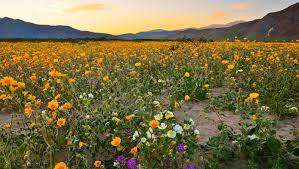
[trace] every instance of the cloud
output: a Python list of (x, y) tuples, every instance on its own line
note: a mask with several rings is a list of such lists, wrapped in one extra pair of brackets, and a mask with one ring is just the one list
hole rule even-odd
[(63, 11), (70, 13), (74, 13), (88, 11), (95, 11), (102, 10), (106, 9), (106, 6), (104, 4), (98, 3), (86, 3), (82, 4), (68, 8)]
[(207, 22), (211, 22), (210, 23), (221, 20), (226, 16), (226, 13), (222, 11), (215, 11), (215, 12), (211, 14), (211, 15), (207, 17)]
[(249, 9), (251, 5), (248, 3), (243, 3), (245, 2), (241, 3), (237, 3), (233, 4), (230, 5), (230, 9), (238, 11), (244, 11)]

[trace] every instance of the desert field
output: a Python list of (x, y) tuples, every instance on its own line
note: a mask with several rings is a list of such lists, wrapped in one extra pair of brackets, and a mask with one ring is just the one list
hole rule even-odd
[(268, 168), (279, 169), (299, 167), (298, 127), (299, 69), (299, 42), (210, 42), (204, 43), (196, 41), (102, 41), (94, 42), (83, 41), (75, 42), (0, 42), (0, 168), (23, 168), (30, 169), (47, 168), (54, 169), (78, 168), (82, 169), (101, 168), (155, 169), (170, 168), (186, 169), (247, 168)]

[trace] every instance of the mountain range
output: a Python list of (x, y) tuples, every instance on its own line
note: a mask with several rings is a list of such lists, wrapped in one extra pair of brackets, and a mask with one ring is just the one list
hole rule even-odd
[(132, 34), (133, 33), (119, 35), (115, 35), (85, 31), (81, 31), (68, 26), (62, 26), (40, 25), (16, 19), (8, 18), (9, 17), (0, 18), (0, 39), (88, 39), (121, 39), (125, 40), (144, 39), (153, 39), (172, 40), (185, 38), (196, 39), (225, 40), (229, 39), (231, 40), (236, 38), (240, 39), (257, 40), (299, 40), (299, 3), (296, 4), (277, 12), (270, 13), (262, 18), (247, 22), (243, 21), (237, 21), (226, 24), (216, 24), (200, 28), (189, 28), (178, 30), (164, 30), (160, 29)]

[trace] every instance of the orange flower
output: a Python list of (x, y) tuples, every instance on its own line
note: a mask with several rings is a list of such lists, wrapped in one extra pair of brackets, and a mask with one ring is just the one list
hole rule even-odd
[(134, 116), (135, 115), (129, 115), (125, 117), (127, 119), (125, 120), (131, 121), (132, 121), (132, 120)]
[(34, 101), (36, 98), (37, 97), (33, 95), (29, 95), (28, 98), (29, 100)]
[(97, 61), (97, 63), (101, 64), (103, 62), (103, 58), (99, 58), (95, 61)]
[(103, 77), (103, 81), (108, 81), (109, 79), (109, 75), (108, 77), (107, 75)]
[(71, 78), (67, 81), (70, 83), (75, 83), (77, 81), (75, 79)]
[(130, 152), (134, 155), (136, 155), (138, 148), (137, 150), (137, 146), (136, 146), (132, 148)]
[(5, 128), (9, 129), (10, 127), (11, 129), (11, 123), (6, 123), (5, 126)]
[(149, 126), (152, 128), (157, 128), (160, 124), (160, 122), (156, 120), (152, 120), (149, 122)]
[(116, 137), (112, 139), (114, 140), (111, 141), (111, 145), (115, 147), (119, 146), (121, 143), (121, 138), (120, 137)]
[(60, 127), (64, 126), (65, 124), (66, 119), (64, 118), (59, 118), (57, 122), (57, 125)]
[(33, 81), (36, 81), (37, 80), (37, 76), (35, 75), (33, 75), (29, 78)]
[(94, 166), (97, 168), (100, 168), (101, 166), (101, 161), (97, 160), (94, 162)]
[(67, 140), (67, 145), (72, 145), (72, 140)]
[(17, 85), (19, 88), (24, 88), (25, 87), (25, 83), (21, 82), (18, 82)]
[(224, 64), (224, 65), (229, 63), (229, 61), (227, 60), (222, 60), (222, 62), (220, 63)]
[(72, 107), (71, 103), (68, 102), (66, 103), (62, 106), (62, 110), (65, 111), (71, 108)]
[(47, 106), (48, 108), (52, 110), (56, 110), (57, 109), (59, 105), (57, 101), (58, 100), (53, 100), (49, 102)]
[(54, 168), (55, 169), (68, 169), (67, 165), (63, 162), (60, 162), (56, 164)]
[(16, 81), (11, 77), (6, 77), (8, 76), (4, 77), (4, 78), (0, 80), (2, 86), (6, 86), (14, 84)]
[(31, 106), (28, 104), (26, 104), (25, 107), (25, 115), (28, 119), (29, 118), (31, 117), (33, 112)]

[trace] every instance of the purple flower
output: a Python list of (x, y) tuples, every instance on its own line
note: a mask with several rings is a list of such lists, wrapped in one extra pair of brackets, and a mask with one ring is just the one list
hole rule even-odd
[(290, 124), (294, 127), (296, 127), (297, 122), (297, 118), (295, 117), (290, 120)]
[(117, 161), (122, 162), (120, 163), (124, 163), (126, 159), (125, 156), (122, 155), (117, 157)]
[(180, 153), (181, 152), (185, 150), (184, 144), (179, 144), (177, 145), (177, 149)]
[(196, 169), (196, 167), (194, 165), (190, 164), (188, 165), (187, 165), (186, 169)]
[(129, 159), (127, 162), (127, 167), (130, 169), (135, 169), (137, 165), (137, 161), (133, 159)]
[(125, 128), (126, 131), (129, 135), (131, 133), (131, 129), (129, 128)]

